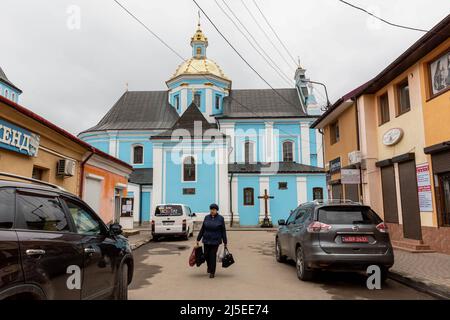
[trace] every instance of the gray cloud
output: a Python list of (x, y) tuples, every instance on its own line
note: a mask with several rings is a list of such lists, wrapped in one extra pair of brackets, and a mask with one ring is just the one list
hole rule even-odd
[[(20, 103), (73, 133), (77, 133), (97, 123), (124, 91), (128, 81), (130, 90), (160, 90), (166, 88), (165, 82), (173, 73), (181, 61), (120, 9), (112, 0), (39, 0), (2, 0), (0, 15), (1, 45), (0, 64), (11, 80), (24, 91)], [(332, 101), (374, 76), (422, 35), (418, 32), (397, 29), (383, 24), (373, 24), (369, 17), (334, 0), (256, 0), (294, 56), (299, 56), (311, 79), (327, 83)], [(197, 19), (197, 10), (191, 0), (167, 0), (163, 1), (121, 0), (124, 4), (186, 58), (191, 54), (189, 40), (195, 30)], [(448, 14), (448, 0), (435, 0), (431, 3), (420, 0), (351, 0), (365, 8), (374, 8), (381, 16), (394, 22), (416, 27), (430, 29)], [(234, 88), (266, 88), (265, 84), (243, 63), (206, 20), (202, 18), (203, 29), (209, 39), (208, 56), (217, 62), (232, 80)], [(211, 0), (198, 0), (223, 32), (257, 70), (275, 87), (287, 86), (236, 30)], [(286, 74), (294, 76), (295, 68), (286, 65), (251, 19), (239, 0), (226, 0)], [(81, 8), (81, 22), (79, 31), (67, 28), (68, 9), (72, 4)], [(250, 0), (245, 0), (263, 25), (263, 21)]]

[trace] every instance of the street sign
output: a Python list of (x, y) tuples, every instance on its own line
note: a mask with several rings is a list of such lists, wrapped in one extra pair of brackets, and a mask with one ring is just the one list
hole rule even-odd
[(358, 169), (341, 169), (341, 183), (344, 184), (359, 184), (360, 182), (360, 170)]

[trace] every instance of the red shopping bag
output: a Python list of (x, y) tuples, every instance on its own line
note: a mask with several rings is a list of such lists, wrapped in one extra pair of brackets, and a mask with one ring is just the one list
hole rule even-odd
[(193, 248), (193, 249), (190, 255), (189, 260), (189, 266), (193, 267), (196, 263), (196, 248)]

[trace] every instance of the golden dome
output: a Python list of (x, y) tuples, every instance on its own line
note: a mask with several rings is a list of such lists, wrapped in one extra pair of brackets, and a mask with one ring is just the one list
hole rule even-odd
[(225, 75), (219, 66), (213, 61), (209, 59), (205, 58), (196, 58), (194, 57), (182, 63), (177, 69), (175, 73), (172, 78), (172, 79), (182, 75), (213, 75), (226, 80), (229, 80)]

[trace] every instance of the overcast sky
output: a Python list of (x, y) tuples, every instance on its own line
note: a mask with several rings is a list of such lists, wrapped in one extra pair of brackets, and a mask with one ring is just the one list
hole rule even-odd
[[(23, 90), (19, 103), (75, 134), (96, 124), (124, 92), (128, 81), (130, 90), (166, 90), (165, 82), (174, 72), (181, 61), (111, 0), (1, 0), (0, 21), (0, 64), (11, 81)], [(418, 39), (423, 33), (395, 28), (375, 21), (363, 13), (334, 0), (256, 0), (258, 4), (294, 57), (299, 56), (309, 78), (326, 83), (332, 101), (373, 77)], [(184, 57), (188, 58), (191, 54), (189, 42), (196, 28), (197, 9), (191, 0), (119, 0)], [(348, 0), (393, 22), (429, 30), (450, 12), (449, 0)], [(266, 84), (260, 80), (230, 48), (203, 16), (202, 28), (209, 40), (208, 57), (217, 62), (233, 83), (233, 88), (267, 88)], [(197, 0), (223, 33), (251, 64), (276, 88), (289, 87), (256, 52), (212, 0)], [(289, 65), (283, 60), (251, 18), (240, 0), (225, 0), (282, 70), (292, 78), (296, 67), (282, 47), (278, 45)], [(251, 0), (243, 0), (276, 44), (276, 40)], [(78, 29), (76, 14), (80, 9), (80, 23)], [(324, 101), (319, 92), (317, 98)], [(223, 6), (222, 0), (216, 0)]]

